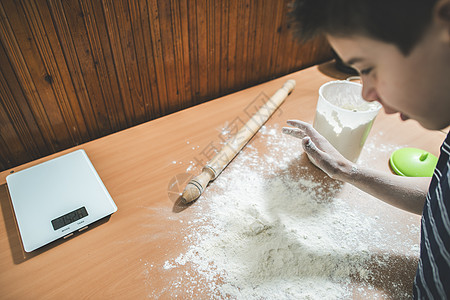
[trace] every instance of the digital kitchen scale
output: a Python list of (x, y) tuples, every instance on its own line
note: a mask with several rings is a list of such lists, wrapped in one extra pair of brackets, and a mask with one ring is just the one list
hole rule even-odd
[(76, 231), (81, 231), (91, 224), (117, 211), (117, 207), (86, 154), (84, 150), (78, 150), (7, 176), (6, 180), (21, 237), (25, 251), (30, 252), (60, 238), (65, 237)]

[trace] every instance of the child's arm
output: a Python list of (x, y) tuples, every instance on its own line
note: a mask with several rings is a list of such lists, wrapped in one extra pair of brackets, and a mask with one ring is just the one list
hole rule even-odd
[(407, 211), (418, 214), (422, 214), (423, 208), (431, 178), (425, 177), (405, 177), (366, 168), (357, 165), (343, 157), (335, 148), (308, 123), (296, 120), (292, 120), (287, 123), (296, 128), (283, 128), (283, 132), (301, 139), (304, 150), (311, 162), (321, 169), (332, 178), (349, 183), (389, 204)]

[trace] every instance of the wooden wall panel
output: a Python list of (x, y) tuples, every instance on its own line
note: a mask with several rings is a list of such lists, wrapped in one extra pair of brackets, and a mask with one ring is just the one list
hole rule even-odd
[(331, 50), (323, 38), (303, 45), (293, 40), (286, 21), (287, 1), (267, 0), (231, 0), (225, 1), (193, 0), (1, 0), (0, 8), (0, 171), (37, 158), (162, 116), (283, 75), (331, 58)]

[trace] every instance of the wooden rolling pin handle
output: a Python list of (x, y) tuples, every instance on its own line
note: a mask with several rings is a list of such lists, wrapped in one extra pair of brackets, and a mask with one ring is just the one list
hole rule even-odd
[(193, 201), (200, 197), (209, 182), (215, 178), (215, 173), (206, 166), (203, 169), (201, 174), (195, 177), (189, 181), (184, 190), (181, 196), (186, 203), (192, 202)]
[(285, 83), (282, 88), (286, 90), (289, 95), (293, 90), (294, 89), (296, 84), (295, 80), (291, 79), (286, 82)]

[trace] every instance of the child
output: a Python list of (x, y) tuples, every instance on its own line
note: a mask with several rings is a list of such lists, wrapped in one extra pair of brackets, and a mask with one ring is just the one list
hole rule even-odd
[[(450, 0), (297, 0), (292, 11), (294, 29), (300, 39), (307, 39), (318, 34), (324, 34), (333, 48), (343, 61), (359, 71), (363, 84), (362, 96), (368, 101), (379, 101), (388, 114), (399, 113), (402, 120), (414, 119), (427, 129), (440, 130), (450, 125)], [(310, 160), (332, 178), (350, 183), (362, 190), (390, 204), (413, 213), (422, 214), (420, 258), (413, 286), (414, 299), (450, 299), (450, 159), (450, 133), (443, 143), (437, 167), (432, 178), (402, 177), (357, 166), (340, 155), (311, 125), (301, 121), (291, 120), (287, 124), (293, 127), (284, 127), (282, 132), (302, 139), (303, 148)]]

